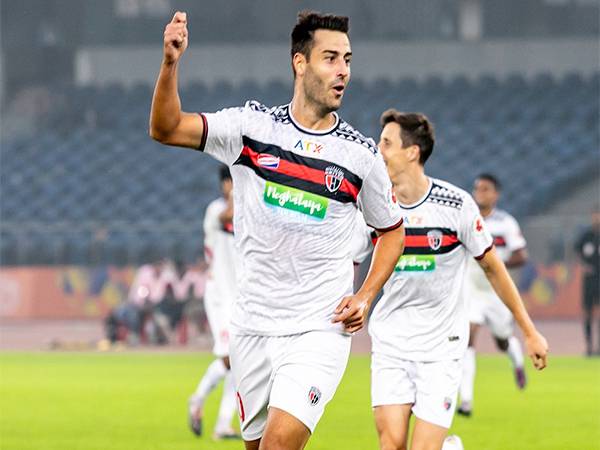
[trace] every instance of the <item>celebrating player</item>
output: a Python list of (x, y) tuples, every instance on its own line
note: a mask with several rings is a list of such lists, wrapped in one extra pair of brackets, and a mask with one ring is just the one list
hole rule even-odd
[[(514, 334), (512, 314), (495, 292), (481, 268), (474, 261), (469, 261), (462, 293), (469, 305), (470, 334), (468, 347), (465, 353), (463, 364), (463, 375), (460, 388), (460, 405), (457, 412), (468, 417), (472, 413), (474, 382), (476, 369), (475, 342), (479, 327), (484, 324), (488, 325), (500, 350), (507, 353), (511, 361), (515, 375), (515, 382), (521, 390), (526, 384), (523, 353), (520, 342)], [(500, 192), (500, 183), (493, 175), (484, 173), (476, 178), (473, 191), (473, 196), (486, 225), (492, 236), (498, 255), (509, 269), (520, 267), (527, 261), (526, 243), (516, 220), (505, 211), (496, 208)]]
[[(230, 359), (237, 391), (242, 432), (247, 449), (302, 449), (334, 394), (347, 364), (350, 347), (350, 334), (362, 328), (371, 302), (390, 275), (401, 252), (404, 235), (400, 210), (391, 199), (391, 186), (383, 161), (373, 141), (365, 137), (340, 118), (335, 111), (339, 108), (350, 78), (351, 50), (348, 35), (348, 17), (302, 12), (292, 32), (291, 59), (294, 76), (294, 94), (290, 104), (269, 108), (251, 100), (242, 107), (226, 109), (210, 114), (182, 113), (177, 90), (177, 63), (189, 43), (186, 13), (177, 12), (165, 29), (163, 59), (154, 94), (150, 122), (150, 136), (165, 144), (189, 147), (205, 152), (230, 166), (234, 184), (234, 226), (236, 247), (241, 257), (238, 298), (233, 306), (230, 334)], [(361, 208), (367, 222), (381, 233), (369, 274), (356, 294), (352, 295), (353, 268), (350, 246), (357, 206)]]
[(205, 399), (224, 377), (225, 380), (222, 397), (214, 433), (214, 439), (225, 439), (240, 438), (231, 427), (231, 421), (237, 406), (234, 384), (230, 370), (229, 353), (229, 326), (231, 305), (237, 296), (236, 268), (238, 261), (234, 245), (233, 228), (233, 186), (229, 169), (223, 166), (220, 173), (222, 196), (210, 203), (205, 212), (204, 225), (204, 241), (205, 255), (209, 265), (204, 297), (204, 304), (214, 343), (213, 351), (217, 359), (210, 364), (189, 401), (189, 421), (192, 431), (199, 437), (202, 433), (202, 413)]
[[(526, 337), (527, 348), (536, 368), (543, 369), (546, 365), (547, 342), (534, 327), (514, 285), (495, 249), (490, 235), (475, 203), (469, 194), (449, 183), (426, 176), (423, 166), (432, 152), (434, 144), (433, 127), (424, 115), (402, 113), (390, 109), (381, 116), (382, 129), (379, 146), (394, 187), (394, 195), (405, 217), (405, 249), (384, 289), (384, 294), (373, 310), (369, 324), (372, 341), (372, 403), (381, 449), (406, 449), (409, 423), (412, 414), (416, 415), (411, 450), (441, 449), (452, 420), (460, 381), (463, 355), (468, 342), (468, 319), (464, 301), (460, 295), (465, 267), (469, 257), (475, 257), (499, 295), (511, 310)], [(362, 235), (368, 239), (368, 230)]]

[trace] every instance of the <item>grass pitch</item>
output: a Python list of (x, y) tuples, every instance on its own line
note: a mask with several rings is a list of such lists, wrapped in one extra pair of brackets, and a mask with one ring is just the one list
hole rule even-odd
[[(110, 450), (242, 449), (241, 442), (213, 442), (211, 437), (221, 389), (211, 394), (205, 410), (205, 435), (198, 439), (187, 428), (186, 400), (213, 356), (207, 354), (177, 353), (1, 353), (0, 358), (0, 448), (8, 450)], [(456, 417), (451, 433), (460, 435), (467, 450), (591, 450), (600, 449), (600, 358), (551, 357), (549, 369), (537, 374), (528, 365), (529, 385), (524, 392), (518, 391), (514, 384), (508, 360), (500, 355), (478, 357), (475, 412), (470, 419)], [(369, 356), (353, 355), (342, 383), (307, 448), (313, 450), (377, 449), (377, 441), (369, 403)]]

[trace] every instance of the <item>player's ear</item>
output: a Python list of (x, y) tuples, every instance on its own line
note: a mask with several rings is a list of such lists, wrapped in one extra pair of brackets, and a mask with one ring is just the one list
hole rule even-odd
[(411, 161), (414, 161), (418, 162), (420, 158), (420, 150), (418, 146), (416, 145), (411, 145), (409, 148), (409, 157)]
[(292, 63), (296, 76), (303, 76), (305, 72), (306, 68), (306, 63), (307, 63), (305, 55), (299, 52), (298, 52), (294, 54), (292, 59)]

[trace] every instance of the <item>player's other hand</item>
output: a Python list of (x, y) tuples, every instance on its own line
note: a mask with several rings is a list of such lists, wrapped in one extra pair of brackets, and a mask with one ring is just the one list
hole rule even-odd
[(360, 330), (365, 324), (369, 309), (369, 302), (361, 296), (355, 295), (344, 297), (335, 310), (334, 315), (333, 323), (343, 323), (345, 330), (350, 333), (353, 333)]
[(168, 64), (176, 63), (185, 51), (188, 45), (187, 14), (184, 12), (177, 11), (170, 23), (166, 25), (164, 33), (164, 49), (163, 47), (164, 62)]
[(539, 333), (540, 332), (535, 331), (532, 335), (526, 336), (525, 341), (527, 352), (533, 363), (536, 369), (540, 370), (544, 369), (547, 365), (548, 344), (544, 336)]

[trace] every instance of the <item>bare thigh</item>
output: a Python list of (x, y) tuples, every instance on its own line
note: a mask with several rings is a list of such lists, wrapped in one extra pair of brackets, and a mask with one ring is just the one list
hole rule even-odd
[(373, 409), (376, 427), (378, 433), (380, 446), (380, 450), (406, 450), (407, 446), (408, 428), (411, 415), (412, 404), (399, 404), (397, 405), (387, 405), (377, 406)]

